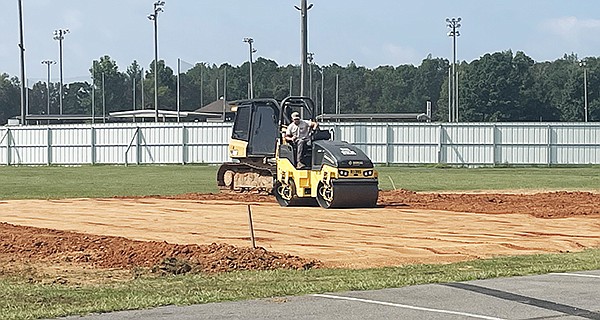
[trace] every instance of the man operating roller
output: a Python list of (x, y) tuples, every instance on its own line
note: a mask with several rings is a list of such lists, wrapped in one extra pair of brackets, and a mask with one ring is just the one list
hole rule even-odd
[(315, 122), (301, 119), (299, 112), (294, 112), (291, 114), (292, 122), (288, 126), (286, 132), (286, 139), (288, 142), (295, 143), (297, 148), (296, 153), (296, 158), (297, 168), (300, 169), (306, 167), (306, 164), (302, 163), (302, 160), (306, 146), (307, 142), (309, 141), (310, 129), (316, 130), (319, 125)]

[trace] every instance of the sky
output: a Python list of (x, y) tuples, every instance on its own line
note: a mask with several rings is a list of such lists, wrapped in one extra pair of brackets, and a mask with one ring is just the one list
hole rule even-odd
[[(320, 65), (347, 65), (351, 62), (371, 69), (385, 65), (419, 64), (429, 55), (452, 60), (452, 40), (447, 34), (446, 18), (462, 17), (460, 35), (457, 40), (457, 60), (470, 62), (486, 54), (505, 50), (522, 51), (536, 61), (553, 61), (573, 52), (581, 58), (600, 55), (600, 1), (594, 0), (357, 0), (313, 0), (308, 19), (309, 52), (314, 52), (314, 62)], [(53, 60), (58, 63), (51, 68), (52, 80), (57, 81), (59, 72), (59, 46), (52, 33), (57, 29), (68, 29), (63, 44), (63, 69), (65, 82), (86, 80), (93, 60), (109, 54), (123, 72), (135, 60), (146, 69), (154, 58), (154, 28), (147, 16), (152, 13), (154, 0), (22, 0), (27, 78), (31, 81), (46, 81), (48, 68), (40, 61)], [(198, 62), (220, 65), (226, 62), (237, 67), (249, 59), (249, 48), (242, 38), (253, 37), (255, 50), (254, 59), (261, 57), (275, 61), (280, 65), (300, 65), (300, 13), (293, 6), (300, 6), (300, 0), (165, 0), (164, 10), (158, 17), (159, 58), (176, 71), (178, 58), (182, 60), (183, 69)], [(0, 12), (0, 72), (15, 76), (20, 75), (19, 26), (18, 0), (6, 0)]]

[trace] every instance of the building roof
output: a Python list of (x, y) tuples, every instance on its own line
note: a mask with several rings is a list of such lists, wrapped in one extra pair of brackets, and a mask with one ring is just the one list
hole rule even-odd
[(431, 119), (427, 114), (423, 113), (366, 113), (364, 114), (322, 114), (317, 116), (317, 120), (322, 121), (333, 121), (338, 120), (355, 121), (362, 120), (399, 121), (427, 121)]
[[(157, 111), (150, 109), (146, 109), (144, 110), (137, 110), (123, 111), (113, 112), (109, 113), (110, 117), (115, 118), (155, 118)], [(221, 116), (213, 113), (196, 112), (188, 111), (178, 111), (180, 112), (169, 110), (158, 110), (158, 114), (159, 118), (175, 118), (179, 117), (184, 118), (190, 116), (217, 117)]]
[[(53, 120), (57, 120), (62, 121), (62, 120), (77, 121), (81, 121), (92, 120), (92, 116), (88, 114), (32, 114), (24, 116), (27, 121)], [(96, 114), (93, 118), (96, 120), (102, 120), (103, 118), (101, 114), (100, 115)], [(21, 116), (16, 116), (15, 119), (21, 119)]]
[(222, 114), (225, 109), (226, 114), (227, 113), (233, 112), (231, 109), (231, 105), (230, 105), (225, 101), (223, 99), (219, 99), (204, 106), (194, 111), (196, 112), (207, 113), (216, 114), (214, 113)]

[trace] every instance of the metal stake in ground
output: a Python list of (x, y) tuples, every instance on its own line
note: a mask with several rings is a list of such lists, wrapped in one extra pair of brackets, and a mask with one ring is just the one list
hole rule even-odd
[(251, 238), (252, 246), (253, 249), (256, 249), (254, 233), (252, 217), (251, 206), (249, 205), (247, 206), (249, 219), (250, 234)]

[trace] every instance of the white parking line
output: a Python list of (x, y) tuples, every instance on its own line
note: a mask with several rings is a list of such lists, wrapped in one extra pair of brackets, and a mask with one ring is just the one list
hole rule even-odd
[(552, 273), (549, 275), (566, 276), (582, 277), (591, 278), (599, 278), (600, 280), (600, 275), (592, 275), (584, 274), (566, 273)]
[(475, 318), (479, 319), (494, 320), (505, 320), (505, 319), (487, 316), (461, 312), (446, 310), (428, 308), (406, 305), (386, 302), (356, 298), (323, 294), (316, 294), (312, 296), (325, 298), (342, 300), (362, 302), (366, 303), (382, 305), (395, 307), (415, 310), (447, 314), (457, 315)]

